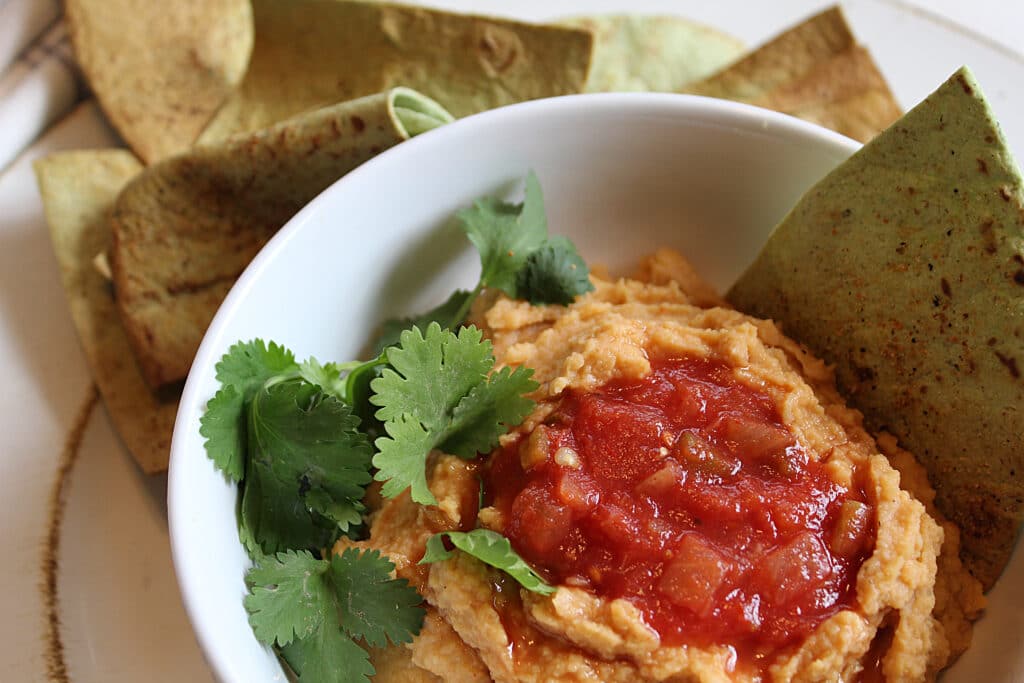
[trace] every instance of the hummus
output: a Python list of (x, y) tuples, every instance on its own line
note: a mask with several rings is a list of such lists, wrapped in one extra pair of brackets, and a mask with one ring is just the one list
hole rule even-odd
[[(429, 610), (424, 629), (412, 644), (372, 652), (378, 681), (778, 681), (931, 680), (970, 643), (971, 622), (985, 605), (981, 588), (959, 563), (959, 532), (932, 507), (933, 492), (921, 467), (886, 434), (874, 440), (835, 391), (831, 369), (781, 333), (774, 324), (730, 310), (677, 253), (664, 249), (645, 261), (635, 279), (594, 279), (595, 290), (568, 306), (535, 306), (498, 297), (473, 315), (493, 343), (498, 364), (534, 368), (536, 408), (485, 462), (468, 462), (436, 452), (430, 460), (430, 485), (439, 506), (417, 506), (406, 493), (380, 504), (366, 542), (339, 541), (337, 551), (351, 545), (381, 549), (424, 596)], [(643, 435), (620, 434), (623, 421), (585, 422), (586, 401), (602, 400), (642, 412), (664, 379), (714, 384), (700, 411), (720, 410), (701, 430), (672, 431), (647, 468), (640, 449), (616, 471), (595, 474), (584, 435), (566, 446), (569, 431), (590, 423), (622, 453), (645, 440)], [(439, 531), (472, 529), (480, 525), (507, 535), (525, 559), (558, 586), (550, 597), (530, 593), (501, 573), (462, 553), (445, 562), (419, 566), (427, 539)], [(569, 516), (592, 526), (546, 541), (561, 513), (521, 503), (526, 490), (557, 491), (559, 484), (540, 479), (553, 472), (620, 487), (590, 491), (577, 498), (594, 504)], [(663, 500), (687, 480), (723, 491), (757, 491), (714, 512), (694, 511), (695, 494)], [(616, 518), (609, 510), (630, 508), (613, 497), (628, 489), (644, 500), (649, 516)], [(650, 537), (657, 550), (645, 559), (629, 555)], [(484, 508), (478, 507), (481, 480), (487, 483)], [(686, 410), (673, 398), (673, 415)], [(624, 531), (613, 544), (616, 522)]]

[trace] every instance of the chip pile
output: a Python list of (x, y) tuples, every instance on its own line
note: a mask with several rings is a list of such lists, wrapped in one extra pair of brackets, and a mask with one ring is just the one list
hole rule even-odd
[[(145, 472), (166, 469), (174, 405), (203, 333), (232, 284), (260, 248), (301, 207), (342, 175), (385, 149), (461, 116), (519, 101), (580, 92), (639, 90), (695, 91), (740, 69), (751, 82), (769, 75), (744, 67), (760, 54), (794, 52), (796, 72), (770, 76), (782, 84), (792, 84), (854, 42), (837, 9), (807, 21), (731, 66), (744, 53), (742, 43), (726, 34), (681, 18), (614, 15), (569, 18), (553, 24), (532, 24), (397, 5), (341, 0), (194, 0), (140, 12), (109, 2), (70, 0), (67, 14), (76, 53), (102, 107), (142, 164), (122, 149), (59, 154), (39, 162), (37, 174), (72, 310), (94, 374), (120, 433)], [(818, 101), (814, 94), (799, 106), (818, 113), (837, 100)], [(825, 51), (808, 51), (807, 44), (839, 45)], [(868, 131), (880, 130), (891, 121), (873, 119)], [(744, 92), (722, 92), (719, 96), (743, 100)], [(871, 113), (850, 112), (855, 120), (871, 118)], [(895, 100), (878, 79), (897, 116)], [(131, 16), (127, 30), (117, 19)]]

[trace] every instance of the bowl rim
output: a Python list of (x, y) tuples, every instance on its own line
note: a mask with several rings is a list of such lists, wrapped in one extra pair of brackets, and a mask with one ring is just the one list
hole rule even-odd
[[(576, 109), (581, 116), (599, 109), (631, 114), (661, 112), (743, 132), (756, 131), (808, 144), (823, 145), (846, 157), (859, 150), (862, 144), (831, 130), (782, 113), (732, 101), (687, 94), (630, 92), (573, 94), (513, 104), (465, 117), (409, 139), (379, 154), (329, 185), (278, 230), (239, 276), (215, 314), (195, 356), (180, 399), (171, 442), (167, 490), (167, 514), (172, 563), (185, 611), (205, 660), (218, 680), (230, 681), (232, 653), (216, 647), (216, 633), (204, 617), (204, 603), (198, 599), (198, 585), (203, 582), (207, 560), (189, 543), (191, 536), (186, 518), (190, 499), (186, 467), (181, 464), (188, 455), (185, 434), (199, 429), (196, 407), (206, 404), (210, 396), (200, 396), (208, 374), (224, 351), (218, 339), (255, 282), (301, 230), (321, 215), (329, 197), (343, 192), (361, 178), (400, 162), (404, 156), (414, 156), (435, 147), (442, 148), (464, 138), (475, 138), (500, 129), (506, 120), (571, 113)], [(210, 471), (219, 475), (210, 463)]]

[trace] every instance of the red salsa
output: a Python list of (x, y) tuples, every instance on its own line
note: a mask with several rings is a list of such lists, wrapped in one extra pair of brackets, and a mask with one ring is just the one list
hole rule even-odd
[(781, 418), (770, 396), (740, 382), (726, 364), (687, 357), (655, 360), (651, 374), (639, 381), (615, 381), (591, 393), (566, 392), (554, 413), (532, 433), (494, 455), (488, 471), (487, 496), (505, 514), (507, 535), (518, 552), (553, 583), (579, 586), (608, 598), (624, 598), (636, 605), (666, 645), (732, 643), (742, 656), (758, 658), (798, 641), (836, 612), (853, 604), (856, 572), (873, 547), (873, 513), (861, 489), (849, 490), (831, 480), (822, 464), (810, 459)]

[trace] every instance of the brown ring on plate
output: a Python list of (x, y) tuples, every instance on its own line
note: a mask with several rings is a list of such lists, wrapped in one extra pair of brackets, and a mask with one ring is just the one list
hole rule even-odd
[(70, 683), (60, 628), (58, 585), (58, 559), (62, 524), (66, 505), (67, 484), (74, 466), (77, 461), (85, 431), (99, 397), (96, 385), (90, 384), (87, 395), (78, 409), (67, 436), (59, 459), (56, 477), (50, 495), (46, 539), (41, 560), (42, 579), (40, 585), (46, 618), (44, 653), (47, 673), (50, 680), (56, 683)]

